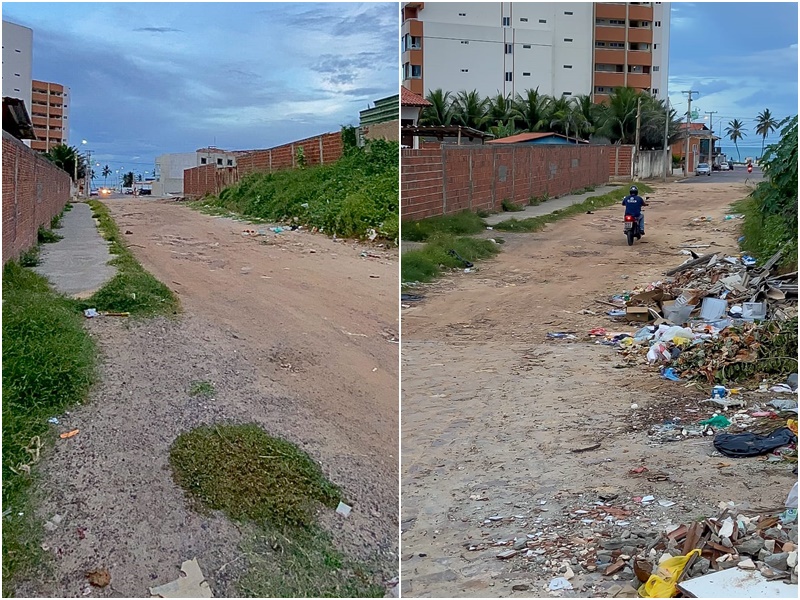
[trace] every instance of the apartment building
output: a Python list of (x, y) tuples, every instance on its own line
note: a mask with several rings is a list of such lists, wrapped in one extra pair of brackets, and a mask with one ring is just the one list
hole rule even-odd
[(61, 84), (32, 80), (31, 117), (37, 139), (31, 142), (31, 148), (45, 153), (56, 144), (69, 144), (69, 89)]
[(155, 180), (152, 186), (153, 195), (183, 194), (184, 170), (204, 165), (215, 165), (219, 168), (236, 166), (236, 157), (242, 153), (238, 151), (227, 151), (213, 146), (199, 149), (194, 152), (163, 154), (158, 156), (155, 160)]
[(592, 95), (596, 102), (601, 102), (615, 87), (628, 86), (649, 91), (659, 98), (667, 97), (669, 26), (669, 3), (478, 2), (474, 3), (410, 2), (403, 4), (402, 45), (403, 86), (422, 96), (437, 88), (453, 92), (476, 89), (483, 97), (497, 95), (512, 96), (537, 87), (541, 93), (554, 96)]
[(32, 80), (32, 54), (33, 32), (30, 28), (25, 27), (3, 20), (2, 25), (2, 96), (22, 99), (29, 116), (31, 112)]

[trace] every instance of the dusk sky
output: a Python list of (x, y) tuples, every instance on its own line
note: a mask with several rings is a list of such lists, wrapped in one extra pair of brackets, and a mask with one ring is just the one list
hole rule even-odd
[(237, 150), (269, 147), (341, 128), (344, 124), (358, 124), (358, 113), (376, 100), (398, 93), (398, 5), (394, 3), (14, 3), (2, 2), (3, 19), (33, 28), (33, 78), (63, 84), (71, 88), (69, 145), (80, 146), (83, 138), (99, 163), (136, 172), (153, 171), (154, 158), (162, 153), (189, 152), (208, 145)]
[[(715, 133), (723, 138), (720, 143), (727, 155), (735, 155), (733, 144), (724, 136), (724, 127), (735, 117), (745, 124), (747, 136), (739, 144), (740, 148), (758, 149), (760, 155), (761, 137), (756, 135), (754, 121), (758, 113), (768, 107), (777, 120), (798, 114), (798, 3), (738, 3), (696, 2), (672, 4), (671, 22), (669, 78), (669, 96), (674, 108), (682, 115), (687, 111), (687, 95), (680, 92), (691, 89), (701, 92), (693, 97), (692, 108), (698, 107), (702, 119), (704, 111), (719, 111), (713, 115)], [(776, 132), (767, 138), (767, 143), (778, 141), (779, 137)]]

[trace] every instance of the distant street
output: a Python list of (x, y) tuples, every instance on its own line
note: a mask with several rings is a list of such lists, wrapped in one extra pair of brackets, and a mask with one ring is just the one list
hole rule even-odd
[(754, 166), (752, 173), (748, 174), (746, 167), (737, 165), (735, 171), (713, 171), (710, 177), (703, 175), (697, 176), (693, 175), (685, 179), (680, 181), (680, 183), (689, 184), (707, 184), (711, 183), (715, 184), (724, 183), (745, 183), (749, 178), (749, 183), (757, 183), (763, 180), (763, 175), (760, 168)]

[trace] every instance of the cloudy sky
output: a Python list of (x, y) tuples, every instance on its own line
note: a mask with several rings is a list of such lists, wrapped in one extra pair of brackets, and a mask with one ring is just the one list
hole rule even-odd
[(396, 3), (85, 3), (2, 3), (3, 19), (33, 28), (33, 78), (70, 86), (70, 145), (86, 139), (94, 157), (111, 168), (152, 172), (155, 157), (161, 153), (186, 152), (209, 145), (230, 149), (266, 148), (358, 123), (358, 113), (377, 99), (398, 93), (398, 9)]
[[(767, 107), (777, 119), (798, 114), (798, 3), (740, 3), (696, 2), (692, 3), (672, 3), (669, 76), (670, 101), (679, 113), (686, 114), (688, 97), (680, 91), (692, 89), (701, 92), (694, 95), (692, 108), (698, 107), (701, 118), (704, 111), (718, 111), (713, 116), (715, 133), (724, 139), (723, 129), (731, 119), (738, 118), (747, 127), (747, 137), (739, 143), (743, 156), (745, 147), (758, 148), (760, 153), (761, 137), (755, 134), (754, 118)], [(722, 139), (723, 152), (731, 154), (735, 151), (729, 140)], [(773, 133), (766, 142), (777, 141), (779, 136)], [(716, 126), (721, 118), (723, 127)]]

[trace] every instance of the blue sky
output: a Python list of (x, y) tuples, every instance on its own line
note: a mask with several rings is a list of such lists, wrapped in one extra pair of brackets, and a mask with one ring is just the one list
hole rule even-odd
[[(733, 144), (724, 137), (724, 128), (731, 119), (738, 118), (747, 127), (747, 137), (739, 143), (740, 148), (748, 146), (761, 148), (761, 137), (755, 134), (754, 118), (767, 107), (777, 119), (798, 114), (798, 5), (794, 2), (788, 3), (672, 2), (669, 77), (670, 101), (680, 114), (686, 114), (687, 96), (681, 90), (697, 90), (701, 92), (693, 97), (692, 108), (698, 107), (702, 118), (704, 111), (719, 111), (713, 115), (715, 133), (724, 138), (721, 142), (724, 152), (735, 155)], [(767, 143), (780, 139), (776, 132), (767, 138)], [(722, 128), (716, 125), (721, 118)]]
[(33, 78), (70, 86), (70, 145), (78, 145), (85, 138), (96, 160), (113, 168), (152, 172), (155, 157), (161, 153), (188, 152), (211, 144), (226, 149), (265, 148), (358, 123), (358, 113), (377, 99), (398, 93), (398, 9), (395, 3), (40, 3), (2, 3), (3, 19), (33, 28)]

